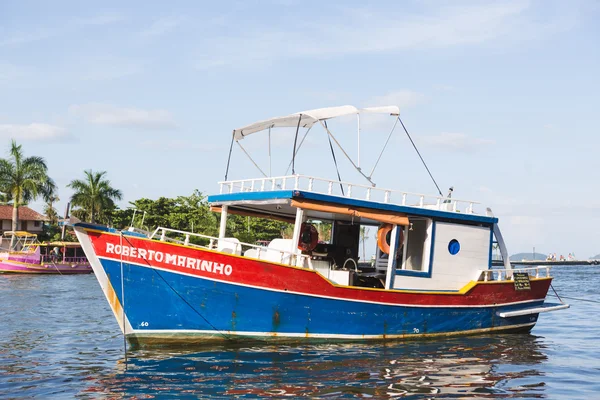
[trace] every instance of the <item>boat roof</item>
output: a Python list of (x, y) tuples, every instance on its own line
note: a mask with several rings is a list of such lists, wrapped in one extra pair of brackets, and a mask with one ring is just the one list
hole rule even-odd
[(240, 128), (234, 129), (233, 134), (236, 141), (241, 140), (250, 134), (276, 127), (295, 127), (310, 128), (319, 121), (324, 121), (333, 118), (349, 115), (355, 115), (362, 112), (369, 113), (381, 113), (396, 116), (400, 115), (398, 106), (391, 106), (371, 107), (359, 109), (349, 104), (344, 106), (332, 107), (309, 110), (299, 112), (285, 116), (271, 118), (266, 120), (259, 121), (249, 125)]
[[(452, 191), (444, 198), (435, 180), (439, 196), (433, 196), (377, 187), (372, 178), (379, 161), (400, 118), (398, 106), (369, 107), (361, 109), (348, 105), (344, 106), (314, 109), (261, 121), (234, 130), (224, 182), (219, 182), (221, 194), (207, 197), (212, 209), (218, 212), (223, 205), (228, 205), (230, 212), (244, 215), (268, 217), (294, 223), (297, 208), (303, 208), (307, 217), (313, 219), (338, 220), (355, 220), (358, 216), (362, 224), (390, 223), (404, 225), (408, 223), (407, 216), (431, 218), (468, 224), (480, 224), (491, 225), (498, 222), (489, 209), (477, 214), (474, 208), (477, 202), (451, 198)], [(297, 174), (294, 169), (294, 161), (308, 131), (317, 123), (321, 125), (328, 135), (333, 158), (337, 168), (332, 141), (358, 172), (369, 182), (369, 186), (343, 181), (339, 178), (335, 180)], [(296, 128), (296, 140), (299, 127), (308, 128), (298, 146), (294, 139), (294, 152), (288, 168), (292, 166), (292, 175), (278, 176), (267, 175), (240, 144), (240, 140), (253, 133), (280, 127)], [(360, 166), (360, 113), (379, 113), (394, 116), (396, 121), (370, 173)], [(347, 115), (357, 115), (358, 148), (356, 160), (349, 156), (326, 124), (326, 120)], [(263, 178), (228, 180), (229, 165), (234, 140), (262, 174)], [(299, 200), (320, 203), (318, 204), (299, 204)], [(271, 155), (269, 149), (269, 163)]]
[[(374, 225), (383, 222), (388, 222), (385, 216), (398, 217), (404, 216), (429, 218), (460, 223), (491, 225), (498, 222), (498, 219), (492, 216), (467, 213), (462, 213), (422, 207), (379, 202), (299, 190), (276, 190), (272, 191), (250, 191), (230, 193), (209, 196), (208, 201), (214, 211), (220, 211), (220, 206), (227, 205), (230, 213), (238, 213), (243, 215), (267, 217), (293, 223), (297, 207), (305, 208), (307, 217), (312, 219), (323, 220), (341, 220), (352, 221), (360, 217), (361, 223)], [(326, 206), (321, 208), (312, 206), (308, 209), (304, 207), (302, 202), (314, 203)], [(379, 212), (376, 214), (368, 213), (368, 211)], [(367, 210), (361, 214), (361, 210)]]
[(24, 231), (7, 231), (3, 233), (3, 235), (8, 237), (13, 236), (18, 237), (22, 237), (29, 238), (27, 237), (35, 238), (38, 236), (35, 234)]
[(42, 243), (36, 244), (37, 246), (52, 247), (71, 247), (69, 248), (76, 247), (81, 247), (81, 244), (78, 242), (76, 242), (54, 241), (56, 242)]

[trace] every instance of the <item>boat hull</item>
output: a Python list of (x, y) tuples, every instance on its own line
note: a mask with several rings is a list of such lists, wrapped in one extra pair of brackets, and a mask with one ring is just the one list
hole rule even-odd
[(70, 264), (48, 263), (41, 264), (31, 263), (13, 262), (5, 260), (0, 261), (0, 273), (11, 273), (44, 274), (69, 275), (74, 274), (90, 274), (93, 270), (89, 264)]
[(532, 279), (530, 291), (516, 291), (512, 282), (472, 282), (459, 292), (434, 292), (389, 290), (336, 286), (315, 271), (266, 262), (205, 250), (134, 237), (120, 236), (109, 231), (95, 230), (76, 226), (75, 230), (121, 328), (131, 342), (138, 344), (201, 343), (206, 341), (250, 339), (265, 340), (379, 340), (474, 334), (490, 332), (528, 332), (536, 324), (538, 313), (502, 319), (498, 313), (543, 305), (551, 278)]

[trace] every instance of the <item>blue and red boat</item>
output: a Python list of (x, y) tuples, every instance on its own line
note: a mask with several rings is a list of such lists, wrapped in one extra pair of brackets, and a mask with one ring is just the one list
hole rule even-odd
[[(458, 335), (497, 332), (529, 332), (534, 326), (540, 313), (567, 308), (566, 304), (545, 302), (552, 280), (549, 267), (512, 269), (496, 217), (489, 211), (478, 215), (476, 202), (377, 188), (359, 166), (340, 145), (327, 123), (332, 118), (370, 113), (390, 114), (399, 121), (398, 107), (381, 107), (358, 110), (351, 105), (307, 111), (258, 122), (233, 131), (231, 146), (254, 133), (266, 131), (286, 127), (295, 132), (291, 175), (234, 180), (220, 182), (220, 193), (208, 198), (212, 211), (220, 213), (220, 230), (218, 238), (159, 226), (152, 234), (132, 229), (122, 231), (84, 223), (73, 224), (75, 231), (122, 331), (132, 344), (200, 343), (211, 340), (373, 340)], [(335, 144), (369, 183), (363, 185), (297, 174), (294, 169), (295, 159), (304, 140), (298, 141), (301, 130), (309, 131), (315, 126), (322, 126), (330, 140), (332, 154)], [(230, 214), (264, 218), (289, 223), (293, 228), (290, 237), (273, 238), (268, 245), (244, 243), (227, 235), (226, 222)], [(361, 228), (377, 230), (376, 253), (371, 263), (360, 260)], [(504, 262), (500, 269), (492, 266), (492, 248), (499, 247)]]

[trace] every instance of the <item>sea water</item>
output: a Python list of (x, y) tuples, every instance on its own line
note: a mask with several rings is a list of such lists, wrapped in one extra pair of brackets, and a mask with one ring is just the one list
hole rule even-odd
[(559, 295), (584, 299), (589, 301), (563, 299), (572, 305), (570, 309), (540, 315), (539, 321), (531, 334), (489, 335), (443, 339), (365, 344), (324, 344), (221, 346), (197, 349), (129, 350), (125, 361), (123, 338), (94, 275), (65, 276), (0, 275), (0, 398), (170, 398), (282, 398), (286, 397), (335, 398), (511, 398), (600, 399), (600, 268), (596, 266), (568, 267), (553, 267), (554, 286)]

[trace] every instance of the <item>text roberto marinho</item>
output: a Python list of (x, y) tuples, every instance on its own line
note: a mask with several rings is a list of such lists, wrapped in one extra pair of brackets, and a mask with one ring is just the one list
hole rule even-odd
[(209, 261), (173, 254), (153, 250), (117, 245), (110, 243), (106, 243), (106, 253), (109, 254), (121, 255), (125, 257), (135, 258), (163, 263), (186, 268), (204, 271), (215, 274), (227, 275), (231, 275), (232, 269), (231, 265)]

